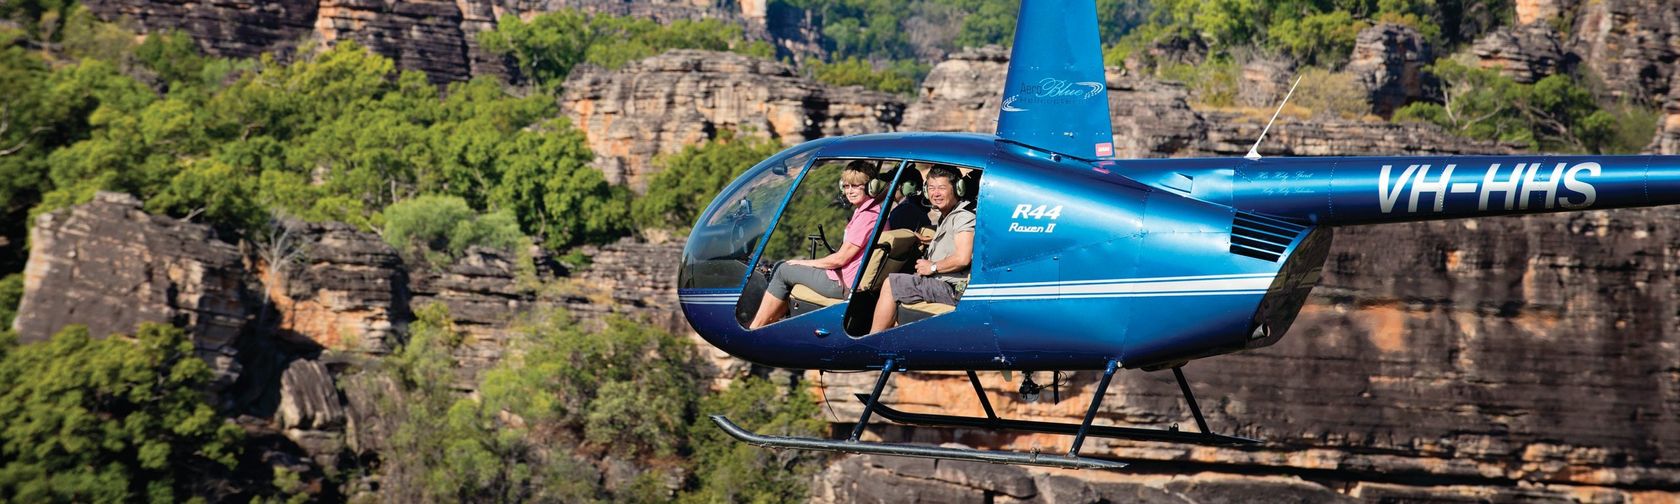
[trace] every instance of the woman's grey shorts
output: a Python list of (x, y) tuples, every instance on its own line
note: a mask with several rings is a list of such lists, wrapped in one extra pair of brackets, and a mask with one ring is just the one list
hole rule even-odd
[(777, 299), (786, 300), (794, 285), (804, 285), (821, 295), (831, 298), (845, 298), (845, 291), (838, 282), (828, 277), (827, 270), (803, 265), (791, 265), (783, 264), (777, 267), (770, 280), (766, 292)]
[(950, 305), (957, 304), (955, 289), (951, 284), (938, 279), (911, 274), (899, 273), (892, 273), (888, 278), (895, 300), (907, 304), (911, 304), (925, 301)]

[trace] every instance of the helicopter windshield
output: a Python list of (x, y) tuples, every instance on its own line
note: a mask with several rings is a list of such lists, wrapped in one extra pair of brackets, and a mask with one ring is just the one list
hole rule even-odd
[(791, 148), (750, 168), (716, 198), (701, 216), (687, 242), (679, 275), (679, 288), (734, 288), (742, 285), (753, 252), (792, 186), (799, 179), (817, 146)]

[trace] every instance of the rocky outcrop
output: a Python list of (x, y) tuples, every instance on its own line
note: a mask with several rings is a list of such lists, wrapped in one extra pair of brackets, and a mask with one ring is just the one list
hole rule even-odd
[[(1266, 440), (1257, 448), (1236, 450), (1089, 439), (1087, 451), (1140, 461), (1141, 466), (1169, 473), (1203, 471), (1300, 477), (1363, 501), (1387, 498), (1454, 499), (1485, 495), (1489, 487), (1520, 483), (1529, 498), (1631, 501), (1653, 491), (1680, 488), (1680, 432), (1680, 333), (1677, 329), (1680, 229), (1675, 208), (1661, 208), (1347, 228), (1339, 230), (1322, 281), (1289, 333), (1274, 347), (1194, 361), (1184, 369), (1214, 430)], [(1097, 422), (1162, 428), (1193, 425), (1170, 373), (1118, 373)], [(1073, 422), (1082, 415), (1097, 373), (1064, 374), (1063, 402), (1025, 404), (1001, 375), (985, 372), (981, 377), (1000, 416)], [(912, 411), (980, 412), (964, 375), (913, 373), (898, 380), (885, 396), (890, 405)], [(1052, 452), (1067, 449), (1066, 437), (877, 427), (880, 438)], [(873, 375), (826, 375), (826, 397), (841, 398), (872, 386)], [(839, 418), (852, 418), (860, 409), (854, 400), (831, 402)], [(1052, 377), (1041, 371), (1034, 379), (1047, 385)]]
[(920, 86), (917, 99), (908, 106), (904, 113), (903, 129), (910, 131), (949, 131), (992, 132), (996, 130), (996, 122), (1009, 56), (1009, 50), (996, 46), (974, 49), (966, 49), (951, 56), (933, 67)]
[(1498, 69), (1504, 75), (1520, 83), (1533, 83), (1547, 76), (1567, 72), (1574, 63), (1574, 55), (1564, 52), (1559, 35), (1550, 24), (1541, 23), (1496, 29), (1475, 42), (1471, 53), (1479, 60), (1481, 67)]
[(213, 388), (218, 390), (237, 380), (240, 369), (234, 345), (246, 323), (246, 305), (243, 293), (241, 255), (236, 247), (216, 239), (211, 227), (144, 213), (138, 200), (126, 194), (98, 193), (91, 202), (39, 216), (31, 233), (31, 252), (24, 274), (24, 293), (13, 326), (22, 342), (42, 341), (69, 324), (85, 324), (93, 337), (102, 338), (114, 334), (132, 334), (142, 322), (166, 323), (187, 329), (198, 354), (211, 364), (216, 376)]
[[(1224, 156), (1245, 154), (1270, 116), (1252, 116), (1240, 113), (1214, 111), (1200, 112), (1190, 107), (1188, 90), (1181, 84), (1125, 75), (1117, 68), (1109, 69), (1107, 80), (1116, 157)], [(1454, 136), (1427, 124), (1328, 120), (1305, 121), (1284, 117), (1273, 127), (1259, 151), (1267, 155), (1373, 155), (1513, 152), (1518, 146), (1474, 141)], [(995, 49), (963, 52), (934, 67), (924, 82), (920, 98), (905, 111), (905, 130), (994, 132), (1009, 55)]]
[(1617, 96), (1638, 101), (1659, 101), (1669, 91), (1680, 56), (1680, 2), (1673, 0), (1648, 1), (1642, 0), (1604, 0), (1582, 2), (1575, 16), (1572, 50), (1579, 55), (1582, 64), (1598, 77), (1609, 92)]
[(208, 55), (247, 58), (270, 52), (283, 59), (291, 57), (301, 40), (325, 44), (351, 39), (395, 61), (400, 69), (424, 71), (434, 84), (466, 80), (475, 75), (508, 75), (512, 70), (504, 59), (479, 48), (478, 34), (492, 29), (503, 15), (531, 16), (561, 9), (649, 18), (664, 22), (682, 19), (719, 19), (742, 26), (750, 40), (770, 40), (794, 54), (808, 54), (813, 45), (810, 30), (795, 25), (777, 30), (786, 36), (774, 37), (767, 26), (766, 1), (735, 2), (700, 0), (691, 2), (584, 0), (509, 1), (505, 0), (289, 0), (269, 2), (154, 0), (132, 1), (94, 0), (83, 3), (98, 16), (110, 21), (125, 20), (144, 32), (180, 30), (190, 34)]
[(440, 303), (447, 307), (455, 328), (466, 336), (454, 352), (460, 388), (470, 389), (478, 383), (478, 377), (497, 363), (513, 346), (511, 326), (517, 317), (531, 309), (531, 294), (520, 291), (517, 274), (516, 258), (511, 254), (479, 247), (474, 247), (465, 252), (462, 258), (436, 269), (418, 268), (412, 273), (410, 306), (416, 308), (433, 303)]
[(833, 88), (799, 75), (789, 65), (737, 54), (694, 50), (677, 50), (629, 64), (617, 72), (587, 67), (574, 70), (565, 83), (560, 107), (584, 133), (609, 181), (641, 190), (654, 170), (650, 162), (657, 155), (671, 153), (716, 136), (721, 130), (730, 129), (794, 144), (819, 137), (895, 130), (901, 122), (905, 104), (894, 96), (855, 87)]
[(1386, 117), (1405, 104), (1425, 96), (1431, 83), (1422, 68), (1434, 59), (1432, 49), (1424, 37), (1413, 28), (1393, 23), (1383, 23), (1364, 29), (1359, 33), (1346, 71), (1355, 75), (1366, 91), (1374, 113)]
[(342, 223), (295, 223), (290, 244), (280, 245), (285, 251), (277, 255), (293, 257), (278, 267), (264, 263), (256, 265), (263, 279), (262, 288), (278, 318), (274, 328), (280, 337), (294, 343), (337, 351), (347, 351), (378, 355), (386, 354), (395, 346), (398, 324), (407, 320), (407, 273), (402, 258), (378, 237)]
[(93, 13), (106, 20), (124, 20), (146, 32), (177, 30), (190, 34), (207, 54), (226, 57), (249, 58), (268, 52), (283, 58), (291, 56), (290, 48), (311, 31), (317, 20), (318, 0), (285, 0), (270, 2), (154, 0), (150, 1), (88, 0), (81, 3)]
[(1540, 22), (1548, 22), (1560, 16), (1573, 7), (1577, 0), (1516, 0), (1514, 7), (1517, 24), (1524, 25)]
[[(1663, 112), (1665, 114), (1658, 125), (1652, 145), (1647, 149), (1662, 154), (1680, 154), (1680, 82), (1670, 88), (1670, 94), (1664, 103)], [(1680, 75), (1676, 75), (1676, 82), (1680, 80)]]

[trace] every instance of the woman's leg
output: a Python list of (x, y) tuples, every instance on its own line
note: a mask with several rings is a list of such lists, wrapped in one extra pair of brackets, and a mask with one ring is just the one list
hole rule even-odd
[(763, 297), (760, 305), (754, 319), (749, 325), (748, 329), (756, 329), (769, 324), (778, 321), (786, 315), (788, 304), (785, 299), (778, 298), (767, 292)]
[(768, 283), (759, 307), (747, 329), (756, 329), (775, 322), (785, 317), (788, 306), (786, 299), (789, 294), (792, 284), (788, 276), (790, 272), (799, 266), (782, 265), (776, 269)]
[(883, 283), (882, 289), (875, 308), (870, 333), (876, 333), (892, 327), (896, 325), (897, 313), (897, 308), (892, 289), (892, 283), (889, 275), (889, 281)]

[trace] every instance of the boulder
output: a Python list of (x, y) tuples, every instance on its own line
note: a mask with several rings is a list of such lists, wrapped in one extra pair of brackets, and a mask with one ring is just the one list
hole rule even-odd
[(93, 337), (102, 338), (114, 334), (132, 334), (142, 322), (167, 323), (186, 329), (198, 354), (209, 362), (216, 376), (211, 389), (220, 390), (233, 383), (241, 372), (234, 344), (246, 326), (246, 298), (243, 281), (242, 256), (234, 245), (218, 240), (211, 227), (145, 213), (138, 199), (126, 194), (100, 192), (90, 202), (39, 216), (31, 233), (31, 253), (24, 272), (24, 293), (13, 324), (20, 342), (42, 341), (69, 324), (85, 324)]
[(281, 375), (279, 417), (281, 429), (334, 430), (342, 428), (345, 417), (339, 394), (332, 377), (325, 366), (315, 360), (297, 359), (290, 364)]
[(1422, 68), (1435, 59), (1431, 47), (1421, 34), (1411, 27), (1390, 23), (1383, 23), (1361, 30), (1345, 71), (1356, 75), (1360, 84), (1367, 90), (1373, 113), (1386, 117), (1405, 104), (1426, 96), (1427, 88), (1432, 84)]

